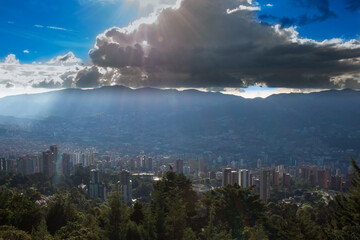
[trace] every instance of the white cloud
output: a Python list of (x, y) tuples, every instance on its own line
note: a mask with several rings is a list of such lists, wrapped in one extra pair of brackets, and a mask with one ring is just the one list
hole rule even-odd
[(56, 30), (67, 31), (73, 31), (65, 28), (64, 28), (52, 26), (47, 26), (47, 28)]
[(75, 57), (73, 53), (68, 53), (68, 54), (54, 58), (45, 64), (38, 63), (26, 64), (21, 64), (14, 54), (11, 54), (4, 59), (6, 60), (0, 63), (0, 97), (26, 93), (35, 93), (47, 91), (55, 88), (66, 87), (72, 87), (72, 81), (75, 77), (78, 71), (83, 69), (85, 67), (78, 64), (82, 61)]
[(39, 28), (44, 28), (44, 26), (42, 25), (37, 24), (33, 26)]
[(5, 59), (4, 64), (12, 64), (16, 65), (20, 63), (18, 59), (15, 58), (17, 57), (13, 54), (9, 54)]
[(256, 6), (250, 6), (240, 5), (240, 6), (234, 9), (227, 9), (227, 14), (231, 14), (236, 12), (239, 11), (260, 11), (261, 9), (260, 7)]
[(29, 50), (24, 50), (23, 53), (29, 53)]
[(273, 7), (274, 5), (269, 3), (265, 5), (268, 7)]
[(83, 61), (81, 59), (77, 58), (76, 57), (73, 52), (68, 52), (68, 53), (62, 56), (58, 56), (54, 58), (47, 62), (47, 64), (64, 65), (68, 65), (79, 64)]

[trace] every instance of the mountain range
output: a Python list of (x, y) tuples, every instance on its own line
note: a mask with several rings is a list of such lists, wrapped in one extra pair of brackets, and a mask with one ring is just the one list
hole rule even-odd
[(87, 90), (75, 89), (68, 89), (38, 94), (11, 96), (0, 99), (0, 135), (9, 134), (9, 126), (18, 126), (17, 130), (22, 131), (25, 137), (51, 141), (80, 141), (105, 144), (109, 146), (139, 146), (143, 148), (191, 150), (196, 147), (203, 149), (209, 144), (215, 144), (214, 148), (233, 150), (238, 151), (251, 143), (253, 137), (258, 143), (263, 138), (263, 145), (268, 146), (270, 139), (292, 138), (304, 134), (309, 137), (317, 137), (328, 146), (337, 145), (344, 148), (356, 148), (360, 138), (360, 92), (352, 90), (333, 90), (307, 94), (299, 93), (273, 95), (267, 98), (246, 99), (237, 96), (191, 90), (180, 91), (174, 90), (163, 90), (147, 88), (133, 90), (122, 86), (113, 86)]

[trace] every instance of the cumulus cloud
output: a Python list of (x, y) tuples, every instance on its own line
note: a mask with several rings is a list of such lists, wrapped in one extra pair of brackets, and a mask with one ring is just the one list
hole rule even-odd
[(101, 75), (97, 67), (93, 66), (94, 67), (86, 68), (78, 72), (75, 79), (76, 83), (76, 86), (80, 88), (91, 88), (98, 87), (99, 85), (99, 80)]
[(9, 54), (5, 59), (4, 64), (15, 65), (19, 64), (20, 63), (18, 59), (15, 58), (17, 57), (13, 54)]
[[(345, 74), (358, 74), (360, 70), (359, 60), (360, 54), (360, 44), (358, 40), (344, 41), (339, 39), (320, 42), (313, 40), (300, 38), (295, 27), (284, 28), (279, 25), (275, 26), (259, 23), (253, 11), (235, 11), (228, 15), (228, 9), (236, 9), (240, 6), (253, 6), (252, 2), (233, 0), (183, 0), (179, 9), (164, 9), (153, 23), (139, 25), (137, 29), (130, 31), (125, 28), (111, 28), (98, 36), (94, 47), (89, 53), (92, 61), (99, 69), (103, 69), (108, 74), (93, 74), (91, 78), (92, 86), (95, 81), (94, 77), (98, 77), (97, 85), (113, 83), (125, 83), (131, 79), (127, 86), (141, 87), (145, 86), (160, 87), (209, 87), (242, 87), (256, 84), (270, 86), (296, 88), (331, 88), (340, 87), (340, 79), (346, 82), (355, 80), (341, 78)], [(327, 1), (320, 1), (325, 9)], [(81, 78), (83, 87), (87, 78)], [(310, 3), (303, 0), (304, 5)]]
[(45, 80), (41, 81), (42, 82), (32, 84), (32, 87), (35, 88), (48, 88), (52, 89), (61, 88), (62, 86), (63, 85), (59, 82), (55, 82), (54, 80)]
[(52, 58), (49, 62), (48, 60), (48, 64), (63, 65), (67, 65), (78, 64), (82, 62), (82, 60), (76, 57), (73, 52), (68, 52), (68, 53), (62, 56), (58, 56), (54, 58)]
[(0, 62), (0, 97), (4, 95), (4, 89), (16, 89), (16, 94), (21, 93), (21, 91), (29, 92), (32, 88), (41, 89), (50, 89), (68, 87), (72, 87), (74, 86), (73, 82), (78, 71), (82, 70), (85, 66), (79, 65), (81, 61), (72, 54), (74, 53), (69, 53), (64, 56), (57, 57), (45, 64), (39, 63), (25, 64), (21, 64), (14, 54), (8, 55), (3, 62)]

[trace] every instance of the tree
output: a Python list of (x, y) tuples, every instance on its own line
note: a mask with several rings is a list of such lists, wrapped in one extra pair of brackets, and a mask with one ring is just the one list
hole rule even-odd
[(126, 209), (125, 205), (121, 202), (120, 198), (120, 194), (116, 191), (111, 197), (110, 201), (109, 202), (110, 209), (108, 209), (107, 216), (106, 232), (109, 239), (112, 240), (118, 240), (125, 236), (126, 230), (126, 224), (127, 216)]
[(73, 205), (68, 201), (61, 196), (57, 198), (57, 200), (49, 204), (48, 211), (46, 217), (46, 221), (49, 233), (50, 232), (53, 236), (57, 230), (64, 226), (70, 221), (75, 221), (76, 219), (76, 211)]
[(13, 226), (9, 226), (3, 225), (4, 226), (0, 226), (0, 239), (19, 240), (31, 240), (31, 239), (30, 235), (25, 232), (21, 230), (19, 230)]
[(32, 240), (51, 240), (52, 238), (52, 237), (48, 231), (47, 232), (47, 227), (45, 218), (43, 217), (40, 222), (39, 226), (36, 227), (38, 228), (33, 228), (31, 234), (31, 236)]
[(341, 239), (360, 239), (360, 184), (360, 169), (353, 158), (351, 158), (351, 163), (353, 170), (352, 172), (353, 176), (351, 184), (352, 184), (352, 187), (348, 189), (347, 195), (341, 194), (336, 198), (336, 210), (334, 213), (335, 221), (333, 225), (331, 225), (334, 232), (333, 237)]
[(130, 220), (131, 220), (137, 224), (138, 225), (142, 224), (144, 220), (144, 212), (142, 204), (139, 202), (135, 202), (134, 207), (133, 205), (133, 210), (130, 216)]
[(12, 225), (19, 229), (30, 232), (35, 225), (35, 227), (40, 223), (41, 217), (40, 209), (27, 195), (13, 193), (12, 191), (2, 191), (0, 194), (0, 225)]
[(137, 224), (132, 221), (128, 221), (126, 233), (125, 239), (130, 240), (137, 240), (144, 239), (144, 231), (142, 227), (143, 226), (138, 226)]
[(187, 226), (186, 217), (186, 208), (180, 195), (178, 191), (177, 194), (173, 197), (170, 198), (172, 199), (168, 204), (168, 212), (165, 219), (165, 224), (167, 232), (166, 234), (168, 239), (180, 240), (183, 238), (184, 232)]

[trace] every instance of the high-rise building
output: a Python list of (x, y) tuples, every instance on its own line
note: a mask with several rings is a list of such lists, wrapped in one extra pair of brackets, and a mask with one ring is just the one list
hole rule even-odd
[(153, 169), (153, 159), (149, 157), (147, 157), (145, 161), (145, 166), (147, 171), (152, 171)]
[(141, 168), (144, 168), (142, 169), (146, 168), (146, 156), (142, 156), (140, 159), (140, 164)]
[(50, 177), (54, 176), (53, 175), (53, 158), (52, 153), (49, 149), (48, 151), (42, 153), (42, 167), (41, 172), (47, 176)]
[(334, 175), (336, 176), (332, 175), (334, 176), (331, 176), (330, 187), (332, 190), (338, 191), (342, 191), (343, 180), (342, 176)]
[(178, 158), (175, 162), (175, 170), (177, 174), (182, 174), (183, 172), (183, 160), (179, 159)]
[[(318, 167), (316, 166), (314, 166), (310, 168), (310, 179), (312, 174), (314, 176), (313, 179), (314, 177), (313, 181), (316, 183), (314, 184), (318, 183)], [(310, 181), (312, 180), (311, 178)]]
[(7, 162), (5, 158), (0, 158), (0, 169), (1, 171), (5, 171), (5, 173), (8, 169)]
[(53, 173), (55, 173), (58, 160), (58, 150), (57, 145), (52, 145), (50, 146), (50, 150), (52, 153), (52, 159), (53, 169)]
[(62, 156), (62, 172), (65, 176), (69, 176), (71, 173), (72, 169), (72, 165), (70, 157), (70, 154), (64, 153)]
[(36, 172), (36, 168), (37, 158), (36, 156), (25, 155), (27, 156), (23, 156), (18, 159), (17, 160), (17, 172), (21, 174), (31, 174)]
[(250, 186), (250, 175), (249, 170), (245, 169), (241, 169), (240, 171), (239, 169), (238, 178), (239, 180), (238, 181), (240, 186), (244, 188), (246, 188)]
[(301, 169), (301, 178), (305, 179), (306, 180), (310, 180), (311, 171), (310, 168), (304, 167), (302, 168)]
[(186, 175), (190, 174), (190, 167), (188, 166), (184, 166), (183, 169), (183, 173)]
[(132, 202), (132, 182), (130, 179), (130, 172), (125, 170), (122, 170), (120, 173), (120, 182), (119, 180), (121, 190), (121, 194), (122, 200), (124, 203), (131, 204)]
[(216, 175), (215, 171), (211, 171), (210, 173), (209, 171), (209, 178), (210, 180), (215, 179), (216, 179)]
[(239, 182), (238, 171), (233, 170), (232, 172), (231, 170), (231, 183), (229, 184), (239, 184), (238, 180)]
[(270, 171), (268, 170), (262, 170), (260, 173), (260, 198), (263, 202), (267, 203), (270, 197)]
[(280, 182), (279, 179), (280, 174), (279, 173), (278, 171), (274, 171), (273, 174), (273, 184), (276, 186), (278, 186)]
[(262, 164), (261, 159), (258, 159), (257, 162), (257, 168), (261, 168)]
[(88, 156), (87, 163), (89, 166), (93, 166), (95, 162), (94, 158), (94, 154), (92, 153), (91, 152)]
[(283, 173), (283, 186), (289, 188), (290, 186), (290, 174), (288, 173)]
[(192, 159), (190, 160), (189, 161), (190, 172), (192, 175), (195, 171), (196, 173), (196, 160), (194, 159)]
[(327, 189), (328, 187), (328, 174), (327, 170), (318, 170), (318, 183), (321, 188), (323, 188)]
[(136, 161), (133, 156), (130, 161), (130, 166), (131, 170), (134, 170), (136, 167)]
[(227, 184), (231, 184), (231, 168), (223, 168), (222, 181), (222, 185), (223, 187), (227, 185)]
[(205, 172), (205, 162), (204, 158), (200, 158), (199, 161), (199, 172)]
[(104, 200), (106, 200), (106, 190), (105, 185), (101, 182), (101, 178), (100, 173), (98, 170), (92, 169), (90, 173), (89, 196), (90, 195), (91, 198), (100, 198)]
[(51, 145), (50, 148), (50, 150), (48, 150), (42, 153), (42, 160), (40, 166), (40, 171), (49, 177), (52, 177), (56, 171), (56, 166), (58, 155), (58, 150), (56, 145)]

